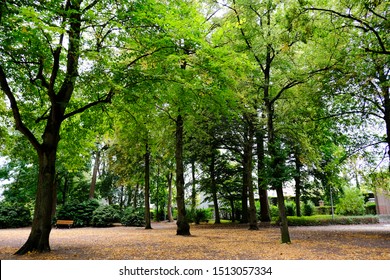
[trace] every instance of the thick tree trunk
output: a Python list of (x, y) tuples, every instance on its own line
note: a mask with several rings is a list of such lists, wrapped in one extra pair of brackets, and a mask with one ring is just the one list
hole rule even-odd
[(231, 216), (232, 214), (231, 219), (231, 220), (234, 224), (235, 220), (236, 222), (235, 213), (236, 210), (234, 204), (234, 199), (230, 199), (231, 211)]
[(39, 173), (34, 214), (31, 232), (26, 243), (14, 254), (21, 255), (31, 252), (49, 252), (50, 250), (49, 238), (52, 226), (51, 224), (53, 207), (55, 207), (53, 198), (55, 194), (55, 177), (56, 173), (55, 168), (56, 156), (56, 152), (59, 139), (58, 131), (47, 137), (51, 143), (46, 142), (45, 149), (38, 154), (39, 160)]
[(184, 180), (184, 175), (183, 152), (183, 117), (179, 114), (176, 121), (176, 149), (175, 153), (176, 169), (176, 188), (177, 192), (176, 196), (177, 206), (177, 235), (190, 235), (190, 226), (187, 219), (185, 205)]
[(145, 193), (144, 191), (145, 199), (145, 223), (146, 221), (145, 229), (152, 229), (151, 225), (150, 206), (150, 155), (149, 146), (146, 142), (146, 152), (144, 156), (145, 172)]
[(168, 201), (167, 206), (168, 220), (169, 222), (173, 222), (174, 221), (172, 213), (172, 180), (173, 176), (172, 172), (169, 172), (167, 176), (168, 192)]
[(280, 185), (276, 187), (277, 196), (277, 200), (280, 218), (281, 241), (283, 243), (290, 243), (291, 241), (289, 233), (286, 211), (285, 207), (283, 189), (281, 183)]
[(258, 187), (260, 203), (260, 222), (271, 222), (269, 203), (268, 198), (267, 186), (265, 178), (264, 179), (265, 173), (265, 158), (264, 137), (264, 133), (258, 129), (256, 138), (257, 142), (257, 167), (258, 183)]
[(215, 224), (220, 224), (221, 222), (220, 218), (220, 214), (218, 202), (217, 191), (215, 165), (215, 154), (213, 151), (211, 157), (210, 170), (211, 184), (213, 201), (214, 207)]
[(99, 149), (96, 153), (96, 157), (95, 159), (93, 171), (92, 175), (92, 179), (90, 187), (89, 198), (89, 199), (93, 199), (94, 197), (96, 185), (98, 171), (100, 163), (100, 155), (101, 153)]

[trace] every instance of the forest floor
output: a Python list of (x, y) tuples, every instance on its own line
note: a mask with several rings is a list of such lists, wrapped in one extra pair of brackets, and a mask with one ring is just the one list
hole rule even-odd
[(0, 229), (0, 260), (7, 260), (110, 260), (169, 260), (173, 259), (186, 260), (253, 260), (257, 259), (268, 260), (390, 260), (390, 224), (334, 226), (299, 227), (290, 227), (291, 244), (280, 244), (280, 229), (276, 227), (265, 226), (256, 231), (249, 231), (247, 225), (215, 225), (211, 224), (191, 225), (191, 236), (176, 236), (176, 223), (161, 222), (152, 224), (153, 230), (130, 227), (53, 229), (50, 236), (51, 252), (42, 254), (32, 253), (22, 256), (13, 255), (25, 242), (30, 232), (30, 228), (10, 229)]

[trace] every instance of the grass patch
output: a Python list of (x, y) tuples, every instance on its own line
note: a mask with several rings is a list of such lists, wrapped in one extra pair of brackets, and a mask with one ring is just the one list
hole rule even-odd
[[(304, 216), (300, 217), (294, 216), (287, 216), (289, 226), (311, 226), (334, 225), (342, 225), (363, 224), (375, 224), (380, 222), (378, 216), (371, 215), (363, 216), (334, 216), (334, 218), (330, 215), (317, 215), (313, 216)], [(273, 221), (272, 224), (278, 224), (278, 221)]]

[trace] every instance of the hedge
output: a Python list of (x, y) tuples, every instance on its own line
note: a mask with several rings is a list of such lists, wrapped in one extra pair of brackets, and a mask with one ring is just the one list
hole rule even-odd
[[(374, 224), (379, 223), (379, 218), (376, 216), (334, 216), (334, 218), (330, 215), (317, 215), (315, 216), (302, 216), (304, 217), (289, 216), (287, 217), (289, 226), (312, 226), (335, 225), (342, 225), (363, 224)], [(279, 223), (276, 220), (275, 224)]]

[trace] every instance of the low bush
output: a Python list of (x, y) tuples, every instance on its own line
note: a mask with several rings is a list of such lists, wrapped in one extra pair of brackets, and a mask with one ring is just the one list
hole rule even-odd
[(315, 210), (315, 206), (313, 202), (311, 201), (307, 201), (307, 202), (303, 204), (302, 208), (302, 212), (304, 216), (310, 216), (314, 215)]
[(300, 217), (293, 216), (287, 217), (289, 226), (309, 226), (332, 225), (341, 225), (362, 224), (372, 224), (379, 223), (379, 218), (376, 216), (334, 216), (334, 218), (330, 215), (318, 215), (314, 216)]
[[(330, 206), (317, 206), (319, 207), (315, 207), (315, 214), (320, 215), (331, 215), (332, 213), (332, 207)], [(337, 207), (334, 207), (334, 211), (336, 211)]]
[(145, 213), (144, 209), (136, 209), (129, 207), (125, 209), (121, 218), (121, 222), (124, 226), (128, 226), (141, 227), (145, 226)]
[(270, 210), (271, 220), (275, 220), (279, 219), (279, 211), (278, 207), (274, 205), (270, 205)]
[(71, 202), (63, 206), (58, 210), (57, 215), (57, 219), (68, 220), (74, 220), (74, 227), (80, 227), (87, 226), (91, 225), (92, 218), (93, 216), (93, 212), (98, 208), (100, 204), (97, 200), (89, 200), (82, 202)]
[(187, 212), (187, 218), (189, 222), (193, 222), (197, 224), (201, 223), (199, 222), (204, 222), (209, 221), (212, 217), (212, 211), (211, 209), (203, 208), (199, 208)]
[(30, 210), (25, 206), (20, 204), (10, 203), (0, 203), (0, 228), (14, 228), (23, 227), (31, 225), (31, 221), (32, 221)]
[(91, 222), (93, 226), (98, 227), (109, 227), (113, 225), (113, 223), (121, 221), (120, 220), (120, 212), (114, 207), (110, 205), (102, 205), (104, 206), (99, 206), (93, 213), (92, 219)]
[(195, 210), (195, 215), (194, 219), (196, 224), (199, 224), (201, 222), (208, 222), (212, 217), (212, 213), (211, 209), (204, 208), (200, 208)]
[(285, 202), (286, 214), (288, 216), (295, 216), (296, 214), (296, 206), (295, 202), (291, 201), (287, 201)]
[(359, 215), (365, 215), (364, 198), (359, 189), (355, 188), (353, 189), (347, 189), (345, 190), (344, 195), (340, 200), (337, 206), (337, 210), (336, 213), (340, 215), (354, 216)]

